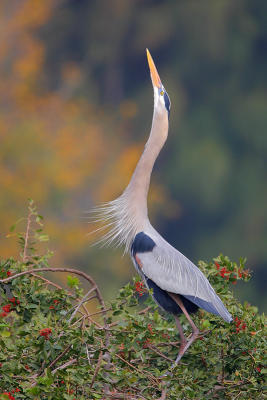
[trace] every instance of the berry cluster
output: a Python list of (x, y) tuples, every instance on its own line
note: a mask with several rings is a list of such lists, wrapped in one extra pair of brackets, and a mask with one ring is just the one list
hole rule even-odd
[(8, 396), (8, 399), (13, 400), (15, 400), (15, 398), (16, 397), (12, 396), (11, 392), (3, 392), (2, 395), (4, 395)]
[(53, 331), (49, 328), (45, 328), (41, 330), (40, 329), (39, 335), (45, 337), (45, 340), (48, 340), (49, 338), (49, 336), (52, 332)]
[(13, 400), (15, 400), (15, 398), (12, 394), (19, 392), (20, 392), (20, 389), (19, 388), (15, 388), (17, 389), (14, 389), (10, 392), (4, 392), (0, 394), (0, 395), (4, 395), (8, 396), (8, 399)]
[(9, 313), (11, 310), (11, 304), (8, 304), (2, 307), (2, 308), (5, 313)]
[(55, 307), (61, 302), (59, 300), (55, 299), (53, 301), (53, 305), (51, 305), (50, 304), (49, 309), (55, 309)]
[(244, 330), (242, 331), (246, 330), (247, 326), (246, 323), (245, 323), (237, 317), (235, 317), (234, 322), (235, 320), (234, 324), (235, 322), (236, 331), (234, 332), (239, 333), (241, 329), (242, 330)]
[(14, 308), (15, 306), (20, 304), (20, 301), (14, 297), (10, 298), (9, 301), (13, 304)]
[[(219, 275), (223, 278), (229, 280), (231, 276), (232, 280), (233, 278), (232, 283), (235, 284), (237, 283), (237, 278), (244, 279), (248, 278), (250, 275), (249, 270), (242, 270), (240, 267), (238, 270), (234, 271), (229, 270), (225, 267), (221, 267), (219, 263), (215, 261), (215, 265), (218, 271), (218, 275)], [(231, 275), (232, 273), (232, 277)]]
[(7, 304), (2, 307), (2, 311), (3, 310), (0, 314), (0, 317), (6, 317), (9, 313), (15, 309), (16, 305), (20, 304), (20, 301), (16, 299), (14, 297), (8, 300), (11, 302)]
[(5, 271), (3, 268), (1, 271), (3, 275), (3, 277), (6, 272), (6, 276), (9, 277), (12, 275), (12, 272), (8, 270), (9, 271)]
[[(233, 272), (229, 270), (226, 269), (226, 267), (221, 267), (216, 261), (215, 263), (216, 267), (219, 272), (218, 273), (221, 277), (226, 279), (229, 280), (230, 276)], [(232, 283), (235, 284), (237, 283), (236, 277), (237, 278), (236, 274), (233, 274), (234, 281), (233, 279)]]
[(140, 297), (146, 292), (146, 288), (144, 286), (143, 282), (138, 281), (138, 282), (135, 283), (135, 289), (137, 293), (138, 293)]
[(149, 323), (147, 326), (148, 329), (151, 335), (153, 335), (154, 334), (152, 326), (153, 325)]

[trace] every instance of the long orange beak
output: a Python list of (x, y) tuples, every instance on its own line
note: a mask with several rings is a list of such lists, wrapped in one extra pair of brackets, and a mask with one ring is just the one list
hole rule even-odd
[(159, 88), (163, 85), (162, 84), (157, 70), (151, 55), (148, 49), (146, 49), (148, 62), (150, 70), (151, 78), (153, 86), (155, 86)]

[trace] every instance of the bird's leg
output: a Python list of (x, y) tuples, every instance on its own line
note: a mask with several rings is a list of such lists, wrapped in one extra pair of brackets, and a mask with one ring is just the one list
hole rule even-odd
[[(188, 321), (192, 328), (193, 332), (191, 337), (187, 342), (186, 340), (183, 333), (181, 325), (179, 321), (179, 325), (177, 322), (178, 318), (176, 319), (176, 323), (181, 339), (181, 347), (179, 351), (178, 355), (175, 361), (174, 366), (179, 363), (180, 360), (184, 354), (191, 345), (197, 338), (199, 334), (199, 331), (189, 315), (179, 295), (173, 293), (169, 293), (170, 297), (178, 304), (182, 311), (185, 315)], [(181, 337), (181, 333), (182, 331), (182, 335)]]
[(182, 352), (187, 343), (187, 340), (184, 334), (182, 326), (177, 315), (174, 315), (175, 320), (177, 328), (179, 332), (180, 340), (181, 341), (180, 344), (179, 355), (181, 351)]

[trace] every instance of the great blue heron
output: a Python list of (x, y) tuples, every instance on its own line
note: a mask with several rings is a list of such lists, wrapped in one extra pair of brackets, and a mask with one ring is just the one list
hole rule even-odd
[[(131, 258), (136, 269), (149, 289), (153, 289), (153, 298), (162, 309), (174, 315), (181, 341), (179, 352), (175, 362), (177, 364), (186, 351), (199, 335), (199, 331), (189, 314), (196, 312), (200, 308), (219, 316), (228, 322), (232, 322), (232, 317), (202, 272), (188, 259), (165, 240), (152, 226), (148, 218), (147, 199), (151, 174), (155, 161), (167, 138), (168, 134), (170, 109), (171, 105), (169, 97), (162, 83), (149, 51), (147, 49), (147, 56), (154, 93), (154, 110), (151, 131), (142, 155), (136, 167), (129, 184), (120, 197), (95, 209), (98, 214), (97, 220), (104, 222), (104, 227), (109, 229), (100, 241), (107, 244), (125, 245), (125, 252), (130, 252)], [(177, 316), (182, 313), (184, 314), (192, 328), (193, 333), (189, 340), (185, 338), (181, 324)]]

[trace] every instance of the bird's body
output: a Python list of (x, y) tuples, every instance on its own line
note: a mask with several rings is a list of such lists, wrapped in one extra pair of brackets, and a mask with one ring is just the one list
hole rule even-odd
[[(198, 331), (188, 314), (195, 312), (200, 308), (219, 316), (229, 323), (233, 319), (203, 273), (189, 260), (171, 245), (154, 229), (149, 220), (147, 206), (147, 198), (152, 170), (156, 159), (168, 136), (170, 105), (169, 97), (161, 81), (151, 56), (147, 49), (148, 60), (154, 92), (154, 110), (151, 131), (143, 153), (136, 167), (129, 184), (120, 197), (95, 209), (99, 219), (104, 222), (109, 231), (103, 236), (102, 241), (108, 244), (125, 245), (125, 251), (130, 253), (134, 266), (145, 282), (148, 288), (153, 289), (153, 297), (160, 307), (174, 315), (181, 338), (181, 348), (176, 362), (178, 362), (186, 350), (197, 337)], [(185, 339), (181, 326), (176, 316), (182, 312), (185, 314), (193, 329), (193, 334), (189, 342)]]
[[(146, 232), (141, 232), (137, 234), (133, 242), (131, 256), (134, 264), (140, 275), (141, 274), (148, 286), (157, 285), (161, 290), (166, 292), (165, 296), (171, 300), (170, 303), (174, 302), (168, 294), (169, 292), (181, 295), (188, 301), (189, 312), (194, 311), (199, 307), (209, 312), (222, 317), (225, 321), (230, 322), (232, 318), (220, 299), (215, 292), (204, 274), (189, 260), (186, 257), (173, 247), (151, 226)], [(157, 290), (152, 290), (157, 302), (161, 306), (160, 300), (163, 294)], [(162, 306), (165, 310), (174, 314), (178, 314)]]

